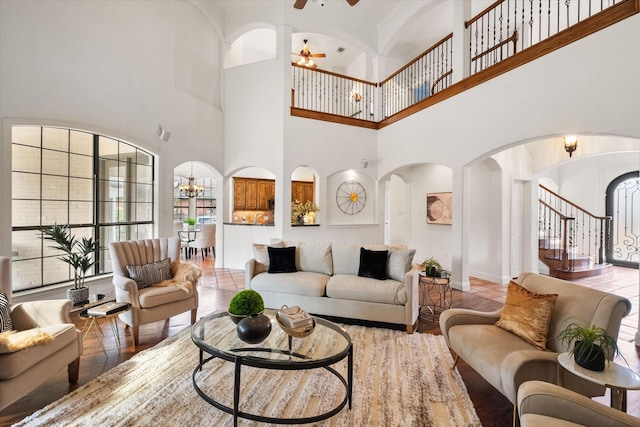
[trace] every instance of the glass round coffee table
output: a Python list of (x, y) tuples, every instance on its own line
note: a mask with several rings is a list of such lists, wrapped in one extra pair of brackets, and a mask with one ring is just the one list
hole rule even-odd
[[(236, 426), (238, 417), (260, 422), (287, 424), (300, 424), (317, 422), (331, 417), (339, 412), (348, 404), (350, 409), (351, 403), (353, 372), (353, 349), (350, 337), (340, 326), (325, 319), (314, 317), (316, 325), (312, 334), (304, 338), (289, 337), (279, 325), (275, 318), (276, 311), (266, 309), (264, 314), (272, 320), (272, 331), (264, 341), (258, 344), (247, 344), (238, 338), (235, 325), (226, 312), (206, 316), (192, 326), (192, 340), (199, 349), (199, 363), (193, 373), (193, 384), (196, 391), (204, 400), (221, 410), (233, 415)], [(239, 408), (241, 375), (243, 366), (265, 369), (286, 371), (297, 370), (308, 370), (323, 368), (335, 376), (344, 387), (345, 393), (344, 399), (339, 404), (329, 411), (313, 416), (297, 418), (277, 418), (244, 412)], [(199, 375), (205, 365), (216, 357), (235, 364), (233, 395), (233, 407), (225, 405), (203, 390), (202, 380)], [(331, 366), (345, 359), (347, 357), (347, 378)], [(205, 358), (204, 352), (211, 356)]]

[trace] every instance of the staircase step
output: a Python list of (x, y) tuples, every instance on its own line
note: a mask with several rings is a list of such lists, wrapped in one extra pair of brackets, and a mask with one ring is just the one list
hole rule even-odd
[(572, 270), (567, 270), (557, 269), (553, 275), (554, 276), (566, 280), (574, 280), (583, 278), (596, 276), (604, 274), (610, 271), (612, 264), (605, 263), (607, 264), (596, 264), (589, 268), (575, 268)]

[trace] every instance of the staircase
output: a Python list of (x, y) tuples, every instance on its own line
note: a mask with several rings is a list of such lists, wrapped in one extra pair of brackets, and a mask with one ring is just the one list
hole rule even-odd
[(611, 217), (604, 217), (596, 216), (559, 195), (540, 184), (539, 193), (539, 211), (538, 215), (539, 227), (539, 260), (549, 268), (551, 276), (567, 280), (571, 280), (600, 275), (606, 272), (611, 268), (611, 264), (607, 263), (604, 256), (605, 238), (610, 234), (606, 232), (609, 228)]

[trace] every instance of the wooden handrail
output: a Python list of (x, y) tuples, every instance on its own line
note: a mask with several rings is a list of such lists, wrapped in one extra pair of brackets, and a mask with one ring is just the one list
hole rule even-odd
[[(568, 204), (584, 212), (590, 216), (596, 219), (602, 220), (611, 219), (611, 217), (609, 216), (598, 216), (590, 212), (576, 204), (570, 201), (563, 197), (541, 184), (539, 184), (539, 186), (556, 197)], [(540, 201), (545, 205), (550, 207), (550, 206), (541, 200)]]
[(506, 0), (497, 0), (482, 11), (474, 17), (464, 23), (466, 29), (467, 28), (471, 25), (471, 24), (475, 22), (487, 13), (498, 6), (500, 4), (504, 2)]
[(432, 51), (438, 48), (438, 47), (449, 39), (453, 38), (453, 33), (451, 33), (433, 45), (428, 49), (416, 57), (404, 66), (399, 69), (381, 82), (377, 85), (381, 86), (388, 81), (400, 73), (404, 70), (412, 65), (420, 59), (428, 54)]
[(514, 54), (516, 53), (517, 47), (517, 43), (519, 36), (518, 31), (514, 31), (514, 33), (508, 38), (490, 48), (471, 58), (472, 62), (483, 56), (484, 56), (500, 48), (506, 44), (513, 42), (514, 48)]
[(561, 212), (556, 209), (543, 200), (539, 198), (539, 202), (550, 209), (553, 213), (557, 214), (562, 220), (575, 220), (575, 217), (570, 217), (565, 215)]
[(449, 70), (449, 71), (445, 73), (441, 76), (432, 84), (430, 93), (433, 94), (434, 92), (434, 90), (438, 83), (439, 83), (449, 76), (453, 74), (453, 70)]
[(351, 77), (341, 74), (316, 68), (311, 68), (304, 66), (299, 65), (292, 61), (291, 65), (302, 69), (306, 69), (311, 71), (333, 76), (360, 83), (376, 87), (378, 85), (374, 82), (370, 82), (363, 80)]

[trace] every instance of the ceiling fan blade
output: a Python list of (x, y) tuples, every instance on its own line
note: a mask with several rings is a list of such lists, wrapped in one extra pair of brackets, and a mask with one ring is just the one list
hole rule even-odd
[(322, 53), (318, 53), (320, 54), (310, 54), (311, 57), (316, 58), (322, 58), (326, 57), (326, 54)]
[(294, 8), (299, 9), (303, 9), (306, 4), (307, 0), (296, 0), (294, 6)]
[(359, 0), (345, 0), (350, 4), (348, 5), (353, 6), (358, 3)]

